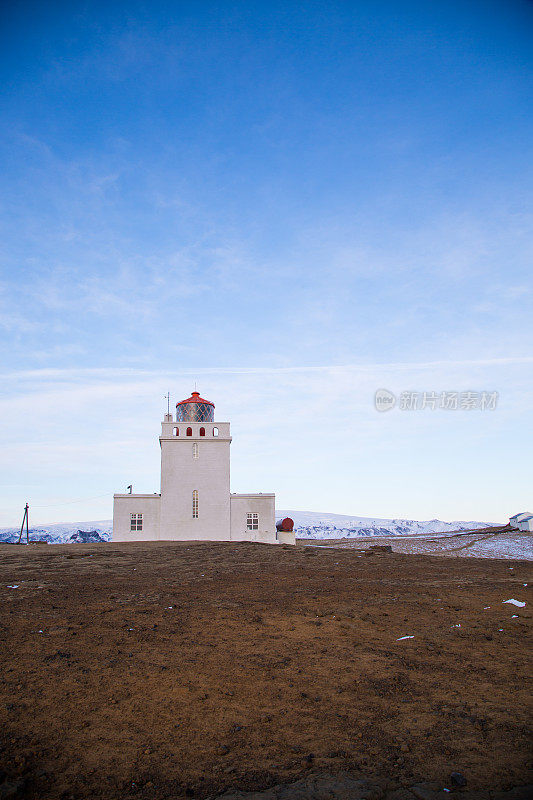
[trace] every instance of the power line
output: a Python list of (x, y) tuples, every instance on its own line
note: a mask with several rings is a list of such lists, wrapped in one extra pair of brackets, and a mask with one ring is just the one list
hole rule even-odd
[(96, 496), (90, 497), (69, 501), (43, 505), (33, 505), (32, 503), (32, 508), (46, 508), (71, 504), (74, 504), (104, 497), (109, 497), (113, 492), (105, 492), (107, 493)]

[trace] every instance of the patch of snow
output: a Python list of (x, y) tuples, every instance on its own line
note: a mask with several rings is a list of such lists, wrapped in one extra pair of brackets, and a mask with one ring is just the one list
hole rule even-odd
[(408, 639), (410, 639), (414, 638), (414, 635), (408, 635), (400, 637), (395, 641), (400, 641)]
[(15, 589), (18, 589), (20, 585), (9, 585), (5, 588)]
[(512, 533), (502, 533), (492, 537), (484, 538), (473, 544), (463, 551), (463, 555), (471, 557), (483, 558), (520, 559), (533, 560), (533, 536), (528, 536), (522, 535), (518, 536)]
[(519, 601), (515, 599), (508, 599), (510, 600), (503, 601), (501, 602), (512, 604), (517, 607), (525, 607), (526, 603), (522, 601)]

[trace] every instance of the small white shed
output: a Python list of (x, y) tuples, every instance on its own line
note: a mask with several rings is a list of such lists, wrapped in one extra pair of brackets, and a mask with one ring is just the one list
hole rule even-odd
[(512, 527), (519, 527), (519, 522), (524, 519), (528, 517), (532, 516), (532, 512), (528, 511), (526, 512), (522, 512), (515, 515), (509, 518), (509, 525)]
[(531, 515), (521, 519), (518, 523), (519, 530), (526, 531), (533, 531), (533, 515)]

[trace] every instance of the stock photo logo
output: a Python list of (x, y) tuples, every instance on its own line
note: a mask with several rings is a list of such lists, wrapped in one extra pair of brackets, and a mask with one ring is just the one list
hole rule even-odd
[(386, 389), (379, 389), (375, 392), (374, 403), (375, 407), (378, 411), (382, 412), (390, 410), (396, 405), (396, 398), (393, 393)]
[(439, 392), (431, 391), (401, 391), (397, 397), (392, 391), (381, 388), (376, 391), (374, 397), (374, 404), (376, 411), (385, 412), (397, 407), (400, 411), (415, 410), (460, 410), (464, 411), (477, 410), (495, 410), (499, 399), (499, 393), (495, 391), (443, 391)]

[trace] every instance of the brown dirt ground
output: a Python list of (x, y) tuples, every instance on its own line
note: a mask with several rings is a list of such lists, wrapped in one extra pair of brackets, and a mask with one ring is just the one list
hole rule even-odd
[[(445, 780), (453, 769), (467, 775), (470, 789), (503, 789), (528, 782), (530, 696), (528, 660), (532, 566), (531, 562), (400, 554), (363, 554), (354, 550), (244, 544), (150, 543), (55, 546), (0, 546), (0, 661), (3, 678), (0, 700), (0, 767), (10, 779), (25, 778), (25, 798), (204, 798), (232, 786), (250, 790), (297, 778), (314, 770), (333, 773), (348, 770), (386, 777), (391, 787), (409, 785), (418, 780)], [(524, 609), (501, 603), (508, 597), (528, 601)]]

